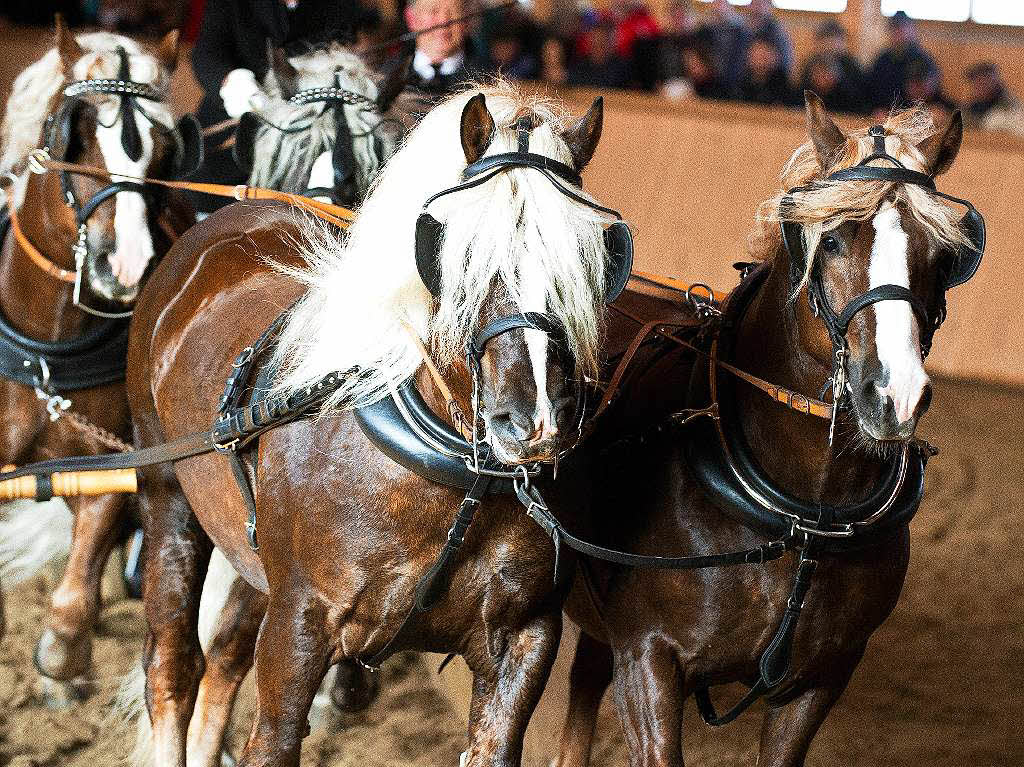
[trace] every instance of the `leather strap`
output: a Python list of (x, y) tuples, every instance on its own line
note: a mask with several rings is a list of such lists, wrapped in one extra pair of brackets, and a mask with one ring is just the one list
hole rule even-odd
[(487, 343), (503, 333), (519, 328), (539, 330), (555, 337), (560, 337), (563, 332), (561, 325), (551, 315), (537, 312), (526, 312), (503, 317), (492, 322), (479, 331), (473, 338), (469, 350), (470, 354), (478, 361), (482, 358)]
[(347, 228), (355, 219), (355, 214), (352, 210), (299, 195), (260, 187), (253, 187), (242, 184), (232, 186), (223, 184), (168, 180), (117, 174), (112, 174), (105, 169), (49, 159), (36, 159), (45, 170), (72, 172), (110, 181), (128, 181), (159, 186), (172, 189), (196, 192), (239, 200), (274, 200), (284, 202), (301, 209), (342, 228)]
[(20, 226), (14, 204), (8, 206), (8, 212), (12, 231), (19, 246), (36, 266), (50, 276), (60, 281), (72, 284), (76, 283), (76, 275), (74, 271), (66, 270), (50, 260), (35, 247), (24, 233)]
[(723, 292), (712, 289), (702, 283), (688, 283), (682, 280), (635, 269), (631, 273), (630, 277), (658, 286), (681, 292), (687, 295), (698, 295), (698, 298), (703, 298), (703, 295), (691, 293), (696, 287), (705, 292), (710, 291), (709, 298), (718, 304), (727, 298), (728, 293)]
[(486, 156), (465, 168), (462, 175), (466, 180), (493, 169), (507, 167), (530, 167), (551, 172), (577, 187), (583, 187), (582, 178), (575, 170), (565, 164), (546, 156), (534, 153), (519, 151)]
[(930, 325), (927, 310), (921, 300), (906, 287), (894, 284), (882, 284), (852, 299), (843, 309), (836, 318), (837, 329), (841, 335), (845, 336), (848, 330), (849, 325), (855, 315), (864, 308), (878, 302), (890, 300), (907, 301), (918, 318), (922, 334)]
[(879, 181), (889, 183), (901, 183), (922, 186), (933, 191), (937, 188), (934, 179), (927, 174), (901, 167), (875, 166), (861, 165), (837, 171), (826, 178), (827, 181)]
[(623, 356), (606, 390), (595, 416), (605, 410), (614, 398), (631, 361), (636, 352), (649, 335), (653, 334), (686, 348), (703, 357), (712, 361), (712, 363), (754, 386), (779, 403), (798, 412), (830, 420), (832, 416), (833, 408), (831, 404), (772, 383), (746, 372), (722, 360), (718, 359), (708, 352), (674, 335), (670, 330), (674, 325), (670, 322), (645, 322), (621, 307), (612, 304), (611, 308), (641, 325), (641, 329)]

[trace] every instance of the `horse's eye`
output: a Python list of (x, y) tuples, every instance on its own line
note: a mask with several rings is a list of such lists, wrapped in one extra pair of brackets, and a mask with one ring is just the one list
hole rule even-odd
[(821, 248), (827, 253), (835, 253), (839, 250), (840, 246), (839, 240), (834, 235), (825, 235), (821, 241)]

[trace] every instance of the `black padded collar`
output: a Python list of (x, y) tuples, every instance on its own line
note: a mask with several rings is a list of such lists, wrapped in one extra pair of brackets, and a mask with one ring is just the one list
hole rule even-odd
[[(708, 495), (718, 508), (741, 523), (760, 530), (771, 536), (781, 536), (790, 532), (793, 520), (766, 507), (754, 499), (729, 467), (729, 459), (748, 485), (775, 506), (811, 524), (821, 518), (823, 510), (819, 503), (802, 500), (781, 490), (768, 479), (751, 454), (735, 409), (719, 405), (719, 428), (700, 419), (692, 425), (699, 433), (686, 435), (685, 454), (691, 469)], [(824, 538), (826, 550), (835, 551), (854, 549), (874, 544), (896, 532), (908, 523), (917, 512), (924, 491), (923, 478), (926, 458), (918, 447), (911, 445), (905, 475), (895, 501), (883, 518), (871, 526), (860, 528), (849, 538)], [(726, 304), (718, 342), (720, 358), (730, 359), (735, 346), (736, 332), (748, 306), (767, 278), (771, 264), (762, 264), (734, 290)], [(900, 478), (900, 464), (898, 460), (887, 468), (877, 487), (859, 502), (825, 510), (834, 528), (868, 519), (894, 493)], [(703, 406), (709, 397), (707, 364), (696, 365), (690, 395), (692, 403)], [(735, 383), (725, 377), (719, 377), (719, 387), (726, 391)]]
[[(129, 324), (127, 319), (99, 320), (94, 327), (76, 338), (49, 342), (30, 338), (13, 327), (0, 309), (0, 376), (28, 386), (38, 386), (45, 376), (40, 359), (46, 365), (49, 375), (49, 386), (57, 392), (70, 392), (124, 380)], [(5, 207), (0, 212), (0, 245), (5, 240), (9, 228), (9, 218)]]
[[(394, 390), (392, 394), (374, 403), (354, 410), (354, 416), (364, 434), (374, 446), (398, 464), (424, 478), (443, 485), (469, 491), (480, 476), (469, 469), (467, 459), (472, 457), (472, 446), (429, 408), (416, 388), (414, 378), (410, 378)], [(494, 478), (490, 486), (490, 493), (511, 493), (513, 489), (511, 480)]]

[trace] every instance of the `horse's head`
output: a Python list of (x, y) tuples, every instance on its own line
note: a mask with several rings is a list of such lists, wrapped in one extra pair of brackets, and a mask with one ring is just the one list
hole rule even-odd
[(794, 192), (782, 200), (783, 238), (790, 253), (794, 295), (806, 297), (796, 302), (797, 325), (804, 347), (846, 381), (841, 393), (850, 405), (862, 439), (871, 446), (910, 439), (931, 398), (931, 386), (923, 365), (934, 331), (945, 317), (945, 289), (968, 279), (977, 267), (984, 238), (981, 216), (969, 205), (967, 215), (948, 206), (931, 179), (947, 171), (958, 153), (964, 128), (958, 112), (943, 130), (935, 132), (925, 112), (911, 111), (891, 115), (884, 125), (846, 134), (829, 118), (815, 94), (807, 94), (807, 116), (811, 144), (795, 156), (786, 172)]
[(552, 459), (578, 438), (583, 377), (596, 375), (600, 318), (608, 290), (619, 291), (630, 266), (624, 260), (629, 230), (620, 222), (612, 225), (609, 236), (604, 228), (614, 213), (590, 203), (581, 190), (579, 173), (592, 157), (601, 134), (603, 113), (600, 99), (580, 120), (567, 125), (544, 105), (526, 105), (507, 98), (486, 98), (481, 92), (465, 102), (458, 133), (466, 164), (459, 183), (430, 196), (417, 224), (417, 262), (425, 283), (435, 296), (434, 338), (443, 360), (468, 347), (466, 358), (479, 395), (478, 409), (495, 457), (507, 464)]
[(416, 118), (417, 110), (409, 107), (407, 99), (398, 97), (406, 85), (411, 58), (399, 59), (380, 74), (371, 70), (361, 57), (345, 46), (333, 42), (329, 47), (290, 58), (281, 49), (267, 48), (271, 66), (263, 86), (263, 107), (242, 117), (236, 137), (235, 161), (250, 174), (248, 183), (295, 193), (321, 193), (341, 205), (352, 207), (362, 200), (381, 165), (393, 153)]
[[(122, 309), (136, 298), (141, 278), (155, 253), (151, 232), (161, 208), (162, 195), (139, 184), (118, 178), (118, 173), (130, 177), (170, 177), (183, 170), (184, 156), (195, 147), (185, 148), (182, 131), (176, 127), (163, 101), (177, 56), (177, 33), (170, 33), (153, 52), (145, 51), (130, 39), (101, 32), (74, 37), (58, 17), (54, 58), (60, 83), (47, 106), (49, 115), (43, 124), (38, 146), (46, 147), (53, 159), (104, 169), (113, 175), (113, 182), (72, 171), (49, 173), (38, 182), (47, 194), (34, 205), (45, 206), (67, 232), (82, 277), (83, 287), (111, 310)], [(199, 134), (193, 129), (187, 138), (194, 146)]]

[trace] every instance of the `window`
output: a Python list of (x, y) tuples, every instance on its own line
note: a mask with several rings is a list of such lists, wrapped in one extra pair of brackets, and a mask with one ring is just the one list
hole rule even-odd
[(985, 24), (1024, 25), (1024, 2), (1009, 0), (881, 0), (881, 10), (883, 15), (890, 16), (899, 10), (904, 10), (911, 18), (960, 22), (971, 20)]
[[(779, 9), (813, 11), (837, 13), (844, 11), (847, 6), (847, 0), (773, 0), (773, 4)], [(737, 6), (746, 6), (750, 4), (750, 0), (729, 0), (730, 4)], [(700, 2), (711, 2), (711, 0), (700, 0)], [(998, 4), (998, 0), (993, 4)]]

